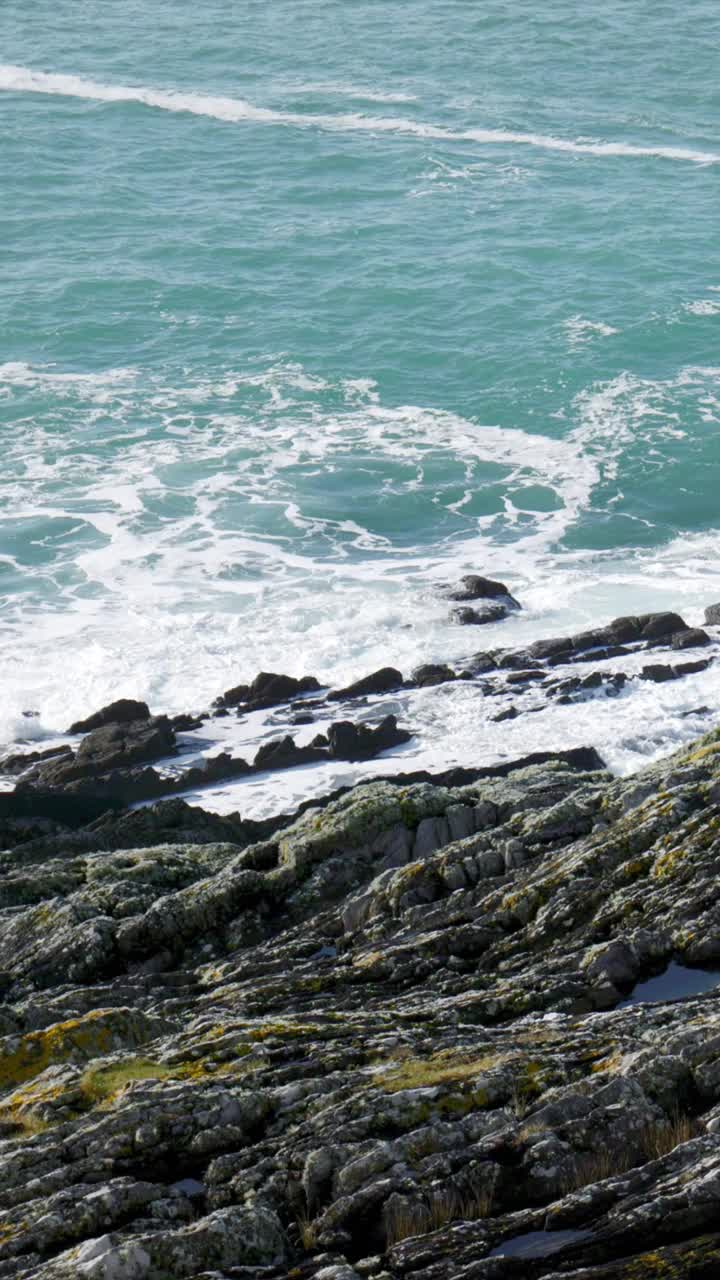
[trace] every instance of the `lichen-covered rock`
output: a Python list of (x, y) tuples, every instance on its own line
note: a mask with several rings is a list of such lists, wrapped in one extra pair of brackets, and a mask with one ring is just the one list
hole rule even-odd
[[(246, 1280), (449, 1280), (636, 1277), (642, 1274), (717, 1275), (720, 1190), (720, 734), (714, 733), (630, 779), (612, 779), (589, 752), (530, 760), (445, 780), (366, 783), (271, 827), (189, 815), (187, 805), (97, 823), (98, 849), (58, 832), (0, 854), (0, 1276), (45, 1280), (241, 1276)], [(154, 843), (154, 833), (194, 830), (198, 840)], [(617, 634), (639, 636), (649, 623), (633, 618)], [(112, 848), (123, 832), (143, 836), (136, 847)], [(502, 1252), (520, 1236), (526, 1258)], [(650, 629), (678, 626), (665, 617)]]

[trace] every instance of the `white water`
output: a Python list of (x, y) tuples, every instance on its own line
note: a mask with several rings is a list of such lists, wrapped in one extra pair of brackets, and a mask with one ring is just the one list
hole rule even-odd
[(395, 133), (399, 135), (461, 143), (470, 142), (485, 146), (527, 146), (555, 152), (602, 157), (653, 158), (704, 165), (720, 163), (720, 153), (673, 146), (632, 144), (618, 141), (574, 140), (541, 134), (482, 128), (454, 129), (404, 118), (367, 116), (359, 113), (329, 115), (284, 111), (259, 107), (242, 99), (189, 92), (107, 84), (69, 74), (48, 73), (25, 67), (0, 64), (0, 91), (54, 95), (108, 103), (131, 102), (166, 111), (202, 116), (230, 123), (249, 123), (319, 129), (335, 132)]

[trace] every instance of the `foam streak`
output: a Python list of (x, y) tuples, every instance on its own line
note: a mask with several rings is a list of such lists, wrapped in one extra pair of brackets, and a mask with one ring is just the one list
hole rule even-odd
[(645, 146), (609, 141), (576, 141), (541, 134), (485, 129), (452, 130), (446, 127), (398, 117), (375, 117), (358, 113), (330, 115), (288, 112), (258, 107), (242, 99), (203, 94), (106, 84), (72, 75), (47, 73), (12, 65), (0, 65), (0, 91), (48, 94), (111, 103), (129, 102), (167, 111), (207, 117), (230, 123), (245, 122), (338, 132), (394, 133), (403, 136), (451, 142), (470, 142), (485, 145), (511, 145), (528, 146), (550, 151), (606, 157), (654, 158), (705, 165), (720, 163), (720, 154), (681, 147)]

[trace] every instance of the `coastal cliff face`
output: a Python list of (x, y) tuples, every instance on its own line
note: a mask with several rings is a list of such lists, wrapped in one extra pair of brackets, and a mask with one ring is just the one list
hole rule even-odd
[(172, 800), (113, 820), (109, 840), (37, 834), (0, 855), (0, 1277), (166, 1280), (176, 1277), (413, 1280), (540, 1278), (710, 1277), (720, 1275), (720, 1006), (713, 988), (720, 963), (720, 732), (626, 780), (614, 779), (589, 752), (511, 767), (461, 786), (384, 781), (362, 784), (262, 834)]

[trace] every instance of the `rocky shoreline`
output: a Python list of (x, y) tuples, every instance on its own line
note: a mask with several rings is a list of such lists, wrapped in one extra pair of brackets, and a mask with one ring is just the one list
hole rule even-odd
[[(430, 662), (407, 677), (390, 666), (340, 690), (270, 672), (220, 694), (213, 708), (170, 718), (126, 698), (69, 727), (68, 740), (46, 749), (10, 747), (0, 767), (7, 784), (0, 805), (0, 1278), (119, 1280), (281, 1280), (505, 1280), (625, 1280), (720, 1276), (720, 906), (720, 730), (627, 778), (614, 778), (592, 746), (449, 768), (439, 774), (402, 770), (402, 749), (414, 730), (382, 707), (397, 690), (468, 681), (497, 703), (497, 720), (532, 713), (538, 702), (626, 696), (636, 684), (680, 679), (716, 661), (720, 610), (711, 605), (701, 630), (674, 613), (635, 615), (574, 636), (470, 654), (462, 667)], [(182, 797), (223, 778), (244, 779), (313, 762), (387, 760), (387, 776), (341, 788), (270, 820), (212, 813)], [(263, 709), (278, 715), (281, 733), (247, 760), (226, 753), (183, 767), (184, 738), (214, 721)], [(464, 608), (519, 609), (504, 584), (474, 577), (449, 596)]]

